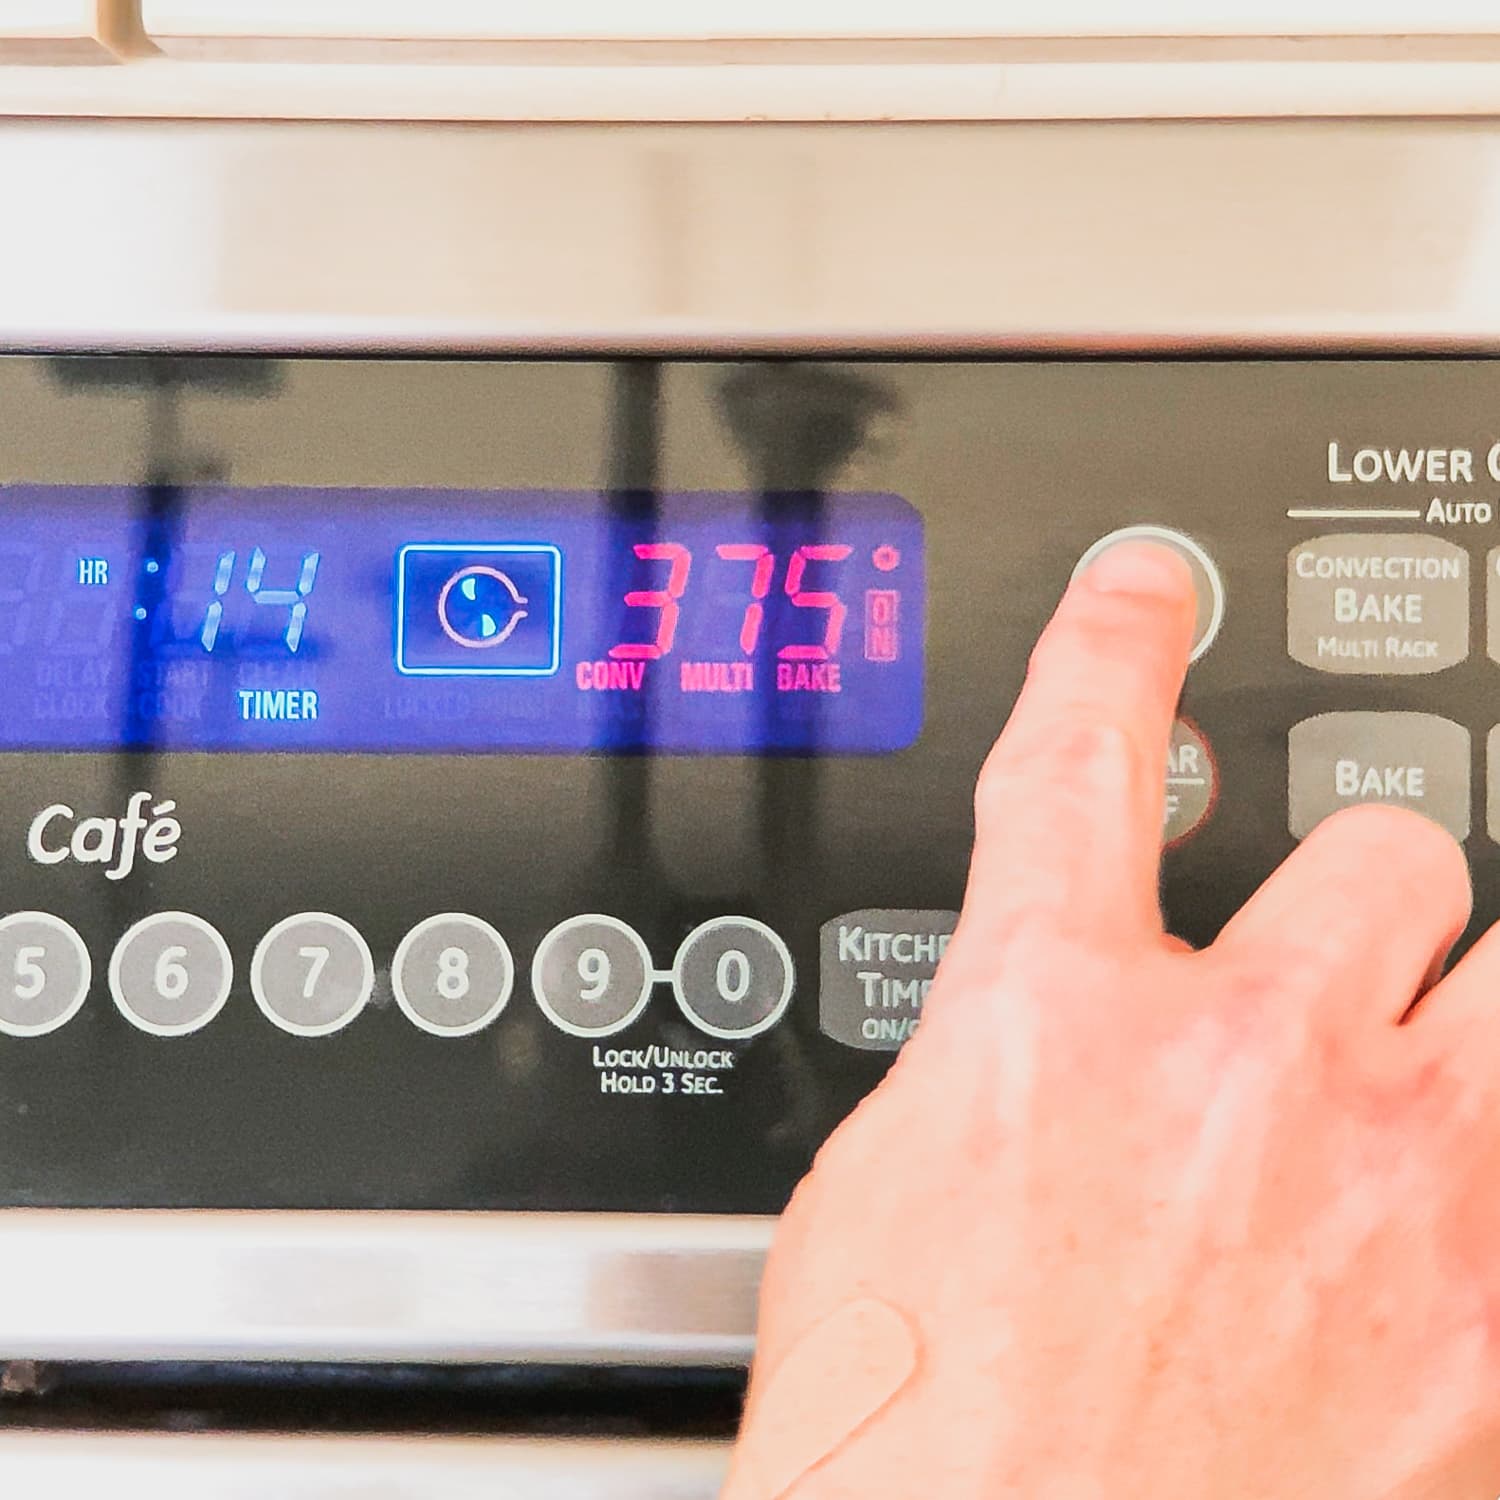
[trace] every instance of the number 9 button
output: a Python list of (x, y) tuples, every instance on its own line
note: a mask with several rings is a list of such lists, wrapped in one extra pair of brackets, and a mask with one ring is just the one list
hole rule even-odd
[(59, 918), (43, 912), (23, 911), (0, 918), (0, 1034), (21, 1037), (41, 1036), (66, 1024), (83, 1005), (91, 980), (91, 965), (87, 948), (75, 930)]
[(340, 1030), (355, 1018), (368, 1002), (373, 988), (374, 968), (370, 949), (358, 931), (342, 918), (323, 912), (306, 912), (282, 919), (264, 935), (253, 954), (250, 971), (251, 990), (258, 1007), (275, 1025), (291, 1034), (306, 1037), (324, 1036)]
[(545, 1015), (563, 1031), (579, 1037), (605, 1036), (623, 1029), (639, 1016), (648, 1000), (655, 977), (649, 951), (637, 931), (612, 916), (592, 914), (573, 917), (549, 931), (535, 954), (531, 974), (534, 996)]
[(127, 930), (113, 949), (108, 972), (109, 989), (119, 1011), (134, 1026), (153, 1035), (168, 1037), (185, 1035), (205, 1027), (221, 1011), (230, 991), (233, 968), (228, 946), (216, 929), (200, 917), (177, 910), (148, 915)]
[(408, 932), (396, 950), (392, 965), (392, 988), (400, 1009), (417, 1027), (431, 1034), (448, 1037), (468, 1035), (484, 1028), (498, 1016), (509, 999), (514, 979), (514, 960), (501, 934), (481, 919), (460, 913), (445, 913), (425, 919)]

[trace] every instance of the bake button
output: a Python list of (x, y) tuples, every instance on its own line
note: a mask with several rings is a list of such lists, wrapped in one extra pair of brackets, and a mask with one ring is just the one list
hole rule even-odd
[(1205, 549), (1197, 541), (1180, 531), (1154, 524), (1135, 524), (1112, 531), (1094, 542), (1080, 558), (1074, 569), (1074, 578), (1106, 550), (1121, 543), (1135, 540), (1150, 541), (1165, 545), (1177, 552), (1187, 561), (1194, 582), (1197, 606), (1191, 656), (1192, 661), (1198, 660), (1212, 645), (1222, 622), (1224, 610), (1224, 593), (1222, 580), (1216, 565)]
[(1470, 829), (1470, 736), (1467, 729), (1440, 717), (1421, 713), (1358, 711), (1327, 713), (1304, 721), (1290, 730), (1288, 767), (1289, 827), (1294, 837), (1303, 838), (1325, 817), (1343, 807), (1364, 803), (1381, 803), (1410, 808), (1440, 824), (1462, 841)]
[(1368, 675), (1413, 675), (1439, 671), (1463, 661), (1469, 653), (1469, 557), (1463, 547), (1425, 534), (1370, 535), (1340, 534), (1310, 539), (1291, 549), (1287, 561), (1287, 650), (1294, 660), (1325, 673)]
[(1193, 723), (1179, 718), (1174, 724), (1169, 745), (1163, 832), (1163, 845), (1169, 847), (1180, 842), (1206, 821), (1217, 799), (1218, 785), (1218, 768), (1205, 738)]
[(62, 1027), (78, 1012), (87, 997), (92, 975), (90, 955), (80, 935), (65, 921), (44, 912), (20, 911), (0, 918), (0, 1034), (16, 1037), (38, 1037)]
[(765, 924), (747, 917), (733, 916), (713, 919), (698, 926), (684, 939), (677, 952), (671, 976), (674, 995), (686, 1018), (708, 1035), (728, 1039), (750, 1038), (774, 1025), (788, 1006), (795, 984), (793, 960), (783, 940)]
[(534, 997), (546, 1017), (563, 1032), (582, 1037), (606, 1036), (623, 1029), (640, 1015), (650, 996), (655, 977), (651, 957), (644, 941), (634, 929), (610, 915), (588, 914), (571, 918), (554, 927), (543, 939), (533, 959), (531, 978)]
[(190, 913), (170, 911), (146, 916), (127, 930), (113, 949), (108, 970), (109, 991), (118, 1009), (132, 1025), (155, 1036), (174, 1037), (197, 1031), (214, 1019), (228, 998), (233, 972), (232, 960), (224, 939), (210, 923)]
[(374, 968), (370, 950), (359, 932), (344, 919), (322, 912), (306, 912), (287, 917), (268, 930), (255, 949), (250, 966), (250, 984), (255, 1001), (266, 1017), (282, 1030), (301, 1037), (325, 1036), (347, 1026), (364, 1007), (373, 989)]
[(916, 909), (860, 909), (824, 922), (820, 934), (819, 1016), (822, 1033), (847, 1046), (871, 1051), (894, 1052), (916, 1031), (930, 984), (959, 918), (955, 911)]
[(472, 915), (446, 912), (422, 920), (405, 935), (393, 956), (391, 973), (393, 994), (402, 1012), (421, 1030), (443, 1037), (460, 1037), (479, 1031), (498, 1017), (511, 995), (515, 965), (508, 945), (495, 927)]

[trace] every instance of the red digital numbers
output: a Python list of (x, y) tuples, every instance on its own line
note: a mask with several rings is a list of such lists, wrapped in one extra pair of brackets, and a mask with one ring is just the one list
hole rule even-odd
[(768, 596), (775, 567), (775, 556), (766, 545), (748, 544), (721, 544), (716, 549), (718, 557), (732, 561), (753, 561), (755, 565), (751, 583), (751, 603), (747, 605), (739, 636), (741, 648), (745, 655), (751, 655), (756, 646), (764, 616), (763, 600)]
[[(628, 590), (623, 597), (627, 607), (658, 610), (654, 640), (618, 643), (608, 651), (611, 659), (658, 660), (673, 648), (682, 600), (691, 573), (692, 555), (689, 549), (676, 543), (636, 543), (634, 556), (646, 562), (664, 562), (669, 565), (664, 588)], [(792, 608), (827, 612), (820, 642), (781, 645), (776, 655), (783, 660), (827, 661), (838, 654), (848, 609), (836, 591), (804, 589), (809, 564), (836, 564), (850, 557), (852, 547), (841, 544), (809, 544), (796, 547), (787, 564), (783, 590)], [(719, 560), (752, 563), (748, 598), (742, 619), (738, 641), (743, 654), (751, 657), (758, 646), (777, 563), (776, 554), (766, 545), (754, 543), (725, 543), (714, 548)]]
[(836, 593), (829, 591), (807, 591), (802, 587), (808, 562), (839, 562), (848, 557), (852, 549), (846, 545), (823, 544), (798, 546), (788, 566), (784, 589), (794, 607), (806, 609), (821, 609), (829, 611), (822, 642), (817, 644), (789, 644), (781, 647), (778, 653), (780, 659), (822, 661), (832, 658), (838, 653), (847, 608)]
[(680, 611), (679, 602), (686, 588), (691, 565), (691, 553), (686, 547), (671, 543), (637, 543), (634, 548), (636, 557), (648, 561), (666, 561), (670, 564), (665, 589), (635, 590), (625, 593), (624, 602), (628, 607), (656, 609), (660, 611), (654, 640), (649, 642), (621, 642), (609, 650), (610, 658), (628, 660), (652, 660), (661, 658), (671, 650)]

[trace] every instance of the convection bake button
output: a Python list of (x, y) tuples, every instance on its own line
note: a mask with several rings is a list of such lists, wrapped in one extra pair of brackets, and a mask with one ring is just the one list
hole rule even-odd
[(113, 949), (108, 971), (109, 989), (119, 1011), (135, 1027), (157, 1036), (174, 1037), (197, 1031), (215, 1018), (228, 998), (233, 972), (232, 958), (224, 939), (211, 924), (191, 913), (171, 911), (150, 915), (129, 928)]
[(1323, 818), (1343, 807), (1364, 803), (1382, 803), (1414, 809), (1448, 829), (1459, 840), (1466, 838), (1470, 827), (1470, 736), (1468, 730), (1443, 718), (1422, 713), (1357, 711), (1328, 713), (1303, 721), (1289, 732), (1289, 829), (1298, 839), (1306, 836)]
[(480, 1031), (499, 1015), (510, 997), (514, 979), (514, 962), (508, 945), (497, 930), (477, 917), (459, 913), (445, 913), (427, 918), (412, 928), (398, 945), (391, 965), (392, 988), (399, 1008), (419, 1028), (436, 1036), (457, 1037)]
[(1217, 767), (1207, 741), (1196, 726), (1180, 718), (1174, 724), (1169, 746), (1163, 831), (1163, 845), (1170, 847), (1184, 839), (1206, 821), (1216, 801), (1218, 788)]
[(795, 980), (793, 961), (784, 941), (770, 928), (753, 918), (735, 916), (712, 919), (695, 928), (680, 945), (672, 969), (672, 988), (679, 1007), (692, 1023), (710, 1036), (728, 1039), (748, 1038), (768, 1029), (781, 1017), (791, 998)]
[(250, 967), (251, 990), (258, 1006), (272, 1023), (295, 1036), (316, 1037), (336, 1032), (354, 1019), (367, 1003), (373, 988), (374, 968), (369, 947), (356, 929), (342, 918), (320, 911), (293, 915), (273, 925), (256, 947)]
[(571, 918), (554, 927), (543, 939), (535, 955), (531, 971), (533, 993), (542, 1012), (561, 1030), (579, 1037), (606, 1036), (623, 1029), (642, 1013), (654, 983), (652, 959), (645, 943), (635, 930), (612, 916), (588, 914)]
[(1157, 525), (1137, 524), (1118, 529), (1098, 539), (1086, 551), (1075, 566), (1075, 577), (1103, 552), (1120, 543), (1135, 540), (1153, 541), (1171, 547), (1188, 561), (1195, 587), (1197, 608), (1191, 660), (1196, 661), (1209, 649), (1218, 633), (1224, 614), (1224, 592), (1222, 580), (1216, 565), (1205, 549), (1194, 539), (1179, 531)]
[(37, 1037), (60, 1028), (76, 1015), (87, 997), (92, 975), (90, 956), (82, 938), (68, 923), (45, 912), (21, 911), (0, 918), (0, 1034), (16, 1037)]
[(1292, 659), (1326, 673), (1369, 675), (1413, 675), (1438, 671), (1465, 660), (1469, 652), (1469, 556), (1461, 547), (1437, 537), (1420, 534), (1377, 535), (1341, 534), (1310, 539), (1291, 549), (1287, 560), (1287, 648)]
[(953, 910), (861, 909), (832, 919), (821, 927), (819, 1009), (821, 1031), (848, 1047), (881, 1052), (896, 1052), (917, 1028), (930, 984), (959, 917)]

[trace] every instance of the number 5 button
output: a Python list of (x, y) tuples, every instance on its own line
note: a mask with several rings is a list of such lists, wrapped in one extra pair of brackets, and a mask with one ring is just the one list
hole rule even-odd
[(205, 1027), (220, 1012), (229, 994), (233, 971), (230, 953), (224, 939), (212, 925), (191, 913), (172, 911), (152, 914), (130, 927), (115, 946), (108, 969), (109, 988), (118, 1010), (134, 1027), (164, 1038), (185, 1035)]
[(793, 960), (782, 938), (765, 924), (748, 917), (720, 917), (704, 923), (692, 931), (678, 949), (672, 973), (672, 988), (679, 1007), (693, 1024), (711, 1036), (726, 1039), (752, 1038), (775, 1024), (788, 1006), (795, 984)]
[(18, 1037), (42, 1036), (66, 1024), (83, 1005), (91, 982), (91, 964), (87, 948), (76, 931), (63, 920), (44, 912), (22, 911), (0, 918), (0, 1034)]
[(273, 926), (259, 942), (251, 960), (250, 981), (254, 999), (266, 1017), (283, 1030), (300, 1037), (320, 1037), (336, 1032), (351, 1022), (370, 999), (375, 971), (369, 947), (356, 929), (340, 917), (317, 911), (289, 916)]
[(392, 964), (392, 987), (399, 1007), (413, 1024), (431, 1034), (448, 1037), (469, 1035), (487, 1026), (500, 1014), (509, 998), (515, 977), (511, 951), (501, 934), (481, 919), (461, 913), (445, 913), (425, 919), (409, 931), (398, 946)]

